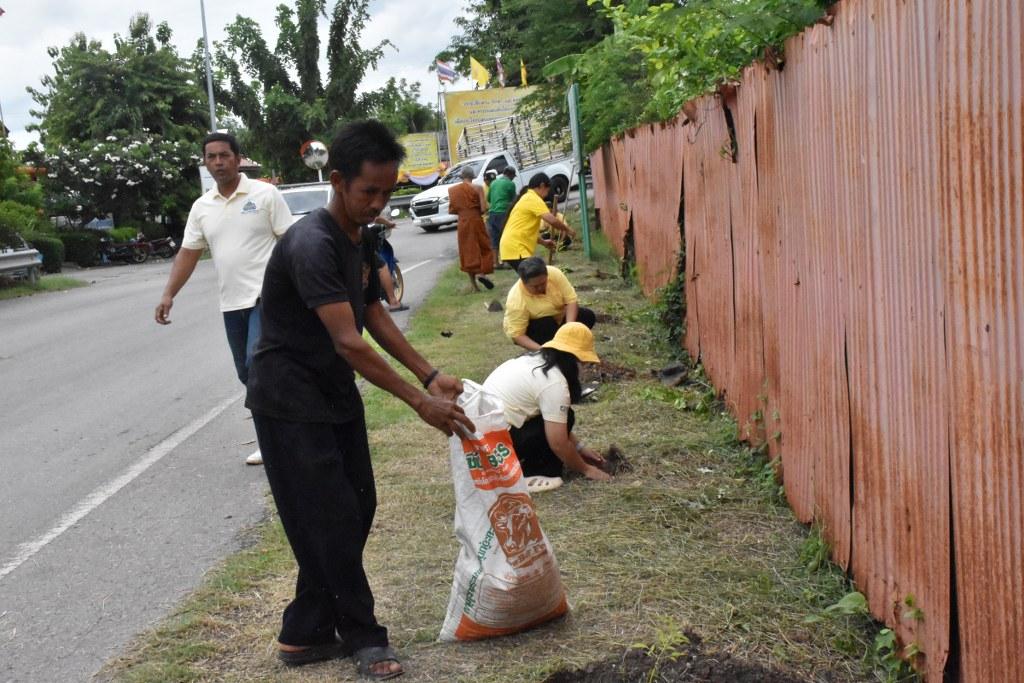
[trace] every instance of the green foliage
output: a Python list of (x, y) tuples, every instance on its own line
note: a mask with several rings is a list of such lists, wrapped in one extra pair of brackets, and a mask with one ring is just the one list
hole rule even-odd
[(43, 224), (37, 210), (24, 204), (9, 200), (1, 200), (0, 205), (0, 247), (6, 247), (21, 246), (17, 239), (14, 235), (19, 234), (24, 237), (40, 228)]
[(138, 231), (136, 228), (130, 227), (118, 227), (108, 230), (107, 234), (113, 242), (118, 243), (128, 242), (136, 238)]
[(42, 206), (42, 190), (38, 183), (34, 182), (27, 176), (19, 171), (20, 161), (11, 143), (5, 139), (0, 139), (0, 201), (12, 201), (26, 206), (38, 208)]
[(113, 213), (116, 222), (141, 219), (146, 214), (161, 214), (180, 224), (198, 189), (196, 171), (198, 143), (205, 131), (205, 94), (188, 61), (180, 58), (170, 44), (171, 32), (165, 23), (154, 29), (147, 14), (132, 17), (126, 37), (114, 34), (114, 50), (108, 51), (100, 40), (92, 40), (79, 32), (64, 48), (50, 48), (55, 75), (43, 77), (41, 90), (29, 89), (40, 109), (32, 112), (40, 121), (28, 128), (38, 130), (46, 152), (33, 151), (50, 173), (45, 185), (51, 212), (87, 218)]
[(117, 130), (137, 131), (148, 130), (162, 137), (198, 142), (205, 129), (205, 98), (202, 86), (191, 74), (188, 63), (179, 57), (170, 43), (171, 31), (164, 22), (154, 29), (147, 14), (132, 16), (126, 36), (114, 35), (114, 51), (105, 50), (101, 41), (89, 39), (82, 33), (76, 34), (64, 48), (50, 47), (49, 54), (54, 61), (54, 75), (42, 77), (42, 89), (28, 89), (41, 110), (31, 112), (41, 121), (28, 128), (38, 130), (45, 145), (70, 144), (77, 141), (100, 140)]
[(670, 616), (660, 617), (652, 643), (634, 643), (631, 647), (645, 651), (643, 652), (655, 661), (646, 677), (648, 683), (660, 680), (659, 675), (662, 663), (666, 661), (674, 661), (686, 654), (685, 646), (690, 644), (690, 640), (673, 618)]
[[(446, 49), (436, 57), (449, 62), (461, 73), (469, 73), (469, 57), (472, 56), (487, 67), (495, 80), (497, 75), (495, 54), (501, 52), (507, 86), (521, 86), (520, 61), (526, 67), (528, 84), (541, 87), (522, 102), (521, 109), (547, 122), (545, 133), (553, 137), (560, 136), (569, 122), (565, 94), (567, 83), (560, 80), (546, 83), (545, 65), (590, 48), (612, 33), (613, 26), (610, 20), (590, 7), (587, 0), (562, 0), (556, 3), (545, 0), (476, 0), (470, 4), (465, 13), (454, 21), (462, 32), (452, 38)], [(603, 104), (607, 108), (618, 109), (624, 101), (611, 98)], [(617, 93), (625, 97), (640, 92), (624, 87)]]
[(76, 231), (58, 233), (59, 239), (63, 242), (65, 249), (65, 259), (82, 267), (89, 267), (96, 264), (98, 257), (99, 236), (95, 231), (83, 230), (74, 230)]
[(32, 247), (38, 250), (43, 255), (43, 266), (46, 273), (60, 273), (65, 256), (65, 248), (63, 243), (59, 238), (40, 234), (41, 235), (34, 235), (29, 241)]
[(884, 683), (907, 683), (920, 680), (920, 676), (914, 669), (908, 659), (914, 659), (919, 653), (919, 648), (913, 643), (905, 648), (901, 649), (895, 632), (888, 628), (882, 628), (874, 640), (873, 653), (876, 665), (880, 672)]
[(409, 132), (414, 127), (429, 125), (430, 109), (417, 104), (418, 84), (390, 81), (382, 90), (358, 95), (358, 87), (368, 71), (376, 67), (389, 40), (365, 49), (359, 41), (368, 19), (368, 0), (336, 0), (330, 16), (326, 50), (328, 72), (324, 83), (319, 69), (320, 41), (316, 22), (327, 14), (327, 0), (299, 0), (293, 8), (279, 4), (276, 22), (280, 34), (275, 49), (269, 48), (256, 21), (240, 16), (226, 27), (227, 39), (214, 47), (215, 60), (219, 73), (217, 99), (239, 117), (247, 129), (244, 139), (246, 153), (268, 164), (290, 182), (308, 178), (310, 173), (299, 156), (299, 148), (308, 140), (321, 138), (327, 145), (345, 122), (375, 114), (385, 119), (398, 133)]
[(677, 276), (672, 281), (659, 291), (657, 297), (659, 317), (661, 323), (666, 332), (669, 343), (673, 349), (677, 349), (680, 356), (684, 353), (686, 314), (685, 283), (685, 275), (684, 268), (685, 258), (681, 252), (678, 258)]
[(801, 548), (800, 556), (800, 560), (806, 567), (810, 571), (816, 571), (828, 564), (831, 550), (823, 535), (820, 527), (814, 526)]

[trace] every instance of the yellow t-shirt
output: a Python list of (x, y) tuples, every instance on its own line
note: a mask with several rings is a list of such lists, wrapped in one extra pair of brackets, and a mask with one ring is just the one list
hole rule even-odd
[(538, 244), (540, 217), (545, 214), (550, 212), (550, 208), (536, 192), (531, 189), (514, 205), (503, 230), (499, 246), (499, 256), (501, 260), (514, 260), (526, 258), (532, 256)]
[(561, 323), (564, 319), (564, 311), (566, 304), (577, 302), (577, 295), (573, 287), (564, 274), (557, 267), (547, 266), (547, 279), (546, 293), (542, 295), (532, 295), (525, 287), (521, 279), (517, 279), (507, 297), (503, 325), (504, 332), (508, 338), (512, 339), (525, 333), (530, 320), (545, 317), (554, 317)]

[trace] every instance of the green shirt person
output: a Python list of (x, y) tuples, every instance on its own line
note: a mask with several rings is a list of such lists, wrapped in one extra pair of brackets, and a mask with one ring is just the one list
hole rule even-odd
[(517, 192), (516, 186), (513, 180), (516, 175), (516, 170), (511, 167), (507, 167), (490, 185), (487, 196), (489, 211), (487, 223), (488, 232), (492, 243), (496, 268), (500, 263), (498, 254), (501, 235), (511, 207), (515, 200)]

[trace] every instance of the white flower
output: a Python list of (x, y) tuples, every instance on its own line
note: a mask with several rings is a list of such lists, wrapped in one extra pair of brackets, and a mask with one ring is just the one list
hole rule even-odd
[(115, 136), (111, 135), (109, 136), (107, 136), (106, 139), (108, 141), (116, 141), (117, 139)]

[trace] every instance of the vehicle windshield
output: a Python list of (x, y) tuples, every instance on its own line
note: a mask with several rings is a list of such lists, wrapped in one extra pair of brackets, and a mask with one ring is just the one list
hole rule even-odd
[(326, 206), (328, 202), (328, 190), (325, 188), (312, 188), (305, 190), (300, 190), (281, 192), (290, 211), (294, 215), (304, 215), (309, 213), (318, 208)]
[(454, 184), (461, 180), (461, 173), (464, 168), (469, 168), (473, 170), (474, 177), (478, 175), (483, 162), (481, 159), (476, 161), (462, 163), (455, 166), (439, 181), (440, 185)]

